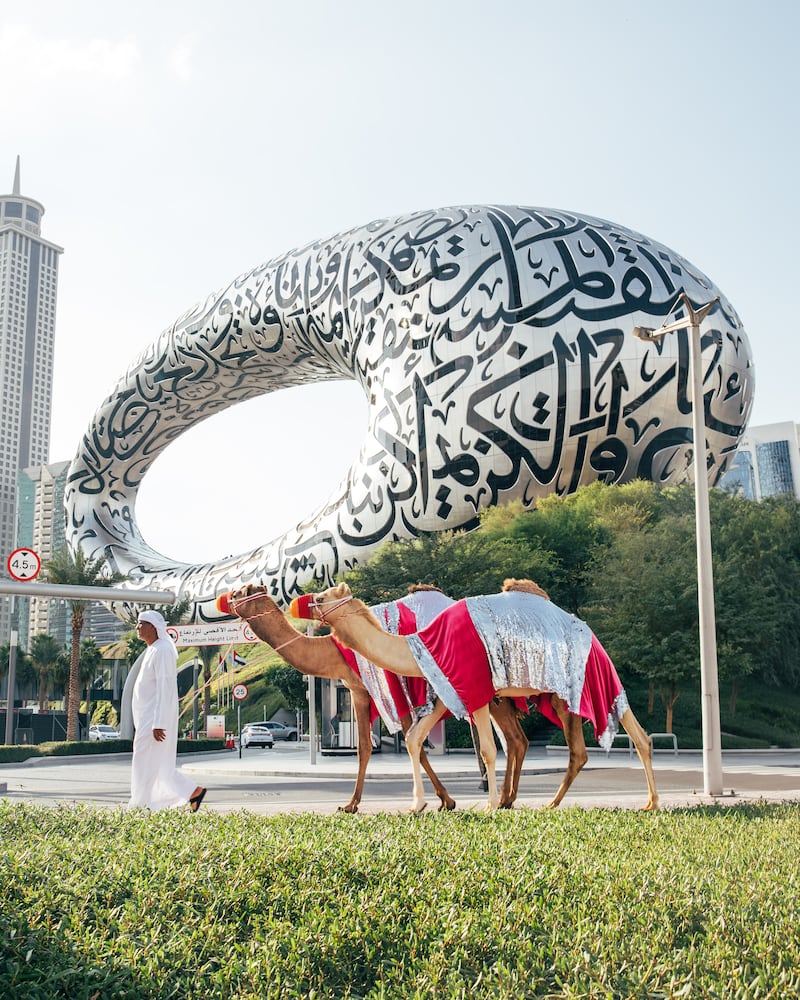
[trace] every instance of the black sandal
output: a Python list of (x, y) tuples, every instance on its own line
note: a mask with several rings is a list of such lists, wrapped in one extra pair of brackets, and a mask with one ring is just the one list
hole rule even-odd
[(193, 813), (197, 812), (206, 794), (207, 790), (206, 788), (202, 788), (200, 792), (195, 796), (191, 797), (189, 800), (190, 808)]

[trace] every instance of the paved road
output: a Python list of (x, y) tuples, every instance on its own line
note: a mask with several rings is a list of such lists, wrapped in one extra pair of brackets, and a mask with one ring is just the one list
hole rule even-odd
[[(277, 744), (273, 750), (234, 750), (180, 756), (179, 765), (209, 789), (203, 808), (221, 812), (242, 810), (265, 815), (284, 812), (332, 812), (350, 799), (357, 766), (355, 757), (327, 757), (318, 753), (312, 765), (307, 746)], [(704, 795), (702, 753), (656, 751), (653, 765), (663, 808), (715, 803), (724, 805), (752, 801), (800, 801), (800, 751), (727, 752), (723, 754), (724, 795), (713, 800)], [(35, 802), (50, 806), (62, 803), (80, 803), (106, 809), (125, 805), (129, 794), (130, 754), (41, 759), (20, 764), (0, 765), (0, 797), (12, 802)], [(637, 759), (621, 749), (609, 754), (590, 752), (590, 760), (566, 797), (564, 805), (640, 808), (646, 801), (645, 777)], [(374, 755), (369, 767), (360, 812), (407, 811), (411, 798), (410, 764), (405, 754), (384, 753)], [(518, 806), (544, 806), (557, 790), (566, 761), (565, 751), (531, 748), (524, 764)], [(476, 761), (471, 755), (455, 752), (430, 758), (460, 808), (483, 807), (487, 798), (481, 788)], [(439, 805), (426, 780), (429, 808)], [(506, 764), (502, 755), (498, 761), (499, 778)]]

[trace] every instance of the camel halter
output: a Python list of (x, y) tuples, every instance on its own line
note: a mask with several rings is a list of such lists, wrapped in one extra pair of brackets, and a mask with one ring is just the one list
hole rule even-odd
[[(257, 593), (248, 595), (238, 600), (232, 600), (228, 602), (231, 609), (238, 617), (245, 617), (240, 614), (238, 609), (240, 605), (243, 605), (251, 601), (259, 599), (266, 595), (262, 593)], [(248, 617), (253, 618), (257, 618), (266, 616), (274, 613), (274, 609), (270, 609)]]
[[(317, 611), (319, 615), (319, 620), (323, 623), (330, 626), (330, 624), (327, 620), (327, 615), (348, 603), (354, 598), (352, 594), (345, 597), (338, 599), (326, 601), (319, 601), (314, 594), (310, 603)], [(330, 605), (327, 611), (322, 610), (324, 605)]]
[[(251, 615), (242, 615), (239, 611), (239, 606), (263, 597), (264, 593), (254, 593), (234, 601), (229, 601), (229, 606), (235, 615), (248, 621), (267, 616), (273, 614), (277, 609), (269, 609), (259, 613)], [(277, 653), (301, 638), (307, 638), (301, 633), (299, 633), (278, 646), (273, 646), (273, 651)]]

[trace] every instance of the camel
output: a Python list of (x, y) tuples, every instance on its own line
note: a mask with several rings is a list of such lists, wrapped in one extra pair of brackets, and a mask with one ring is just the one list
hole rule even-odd
[[(358, 770), (351, 800), (338, 811), (357, 813), (362, 796), (366, 769), (372, 753), (371, 730), (371, 698), (366, 686), (331, 636), (311, 637), (297, 631), (262, 586), (249, 584), (235, 591), (220, 595), (217, 599), (217, 608), (224, 614), (233, 614), (247, 621), (257, 637), (278, 651), (286, 662), (305, 675), (340, 680), (350, 692), (355, 713), (358, 738), (357, 750)], [(505, 700), (492, 708), (492, 717), (506, 739), (509, 761), (503, 792), (503, 807), (510, 807), (516, 797), (520, 772), (528, 743), (519, 723), (513, 702)], [(456, 804), (433, 769), (422, 746), (423, 740), (412, 761), (425, 770), (440, 801), (439, 810), (453, 810)], [(417, 784), (420, 794), (415, 796), (413, 811), (420, 811), (425, 805), (421, 774)], [(400, 725), (406, 738), (412, 727), (411, 711), (400, 716)], [(437, 703), (434, 707), (434, 723), (446, 713)], [(425, 738), (434, 724), (426, 728)]]
[[(566, 772), (549, 808), (557, 807), (588, 758), (582, 730), (583, 716), (598, 721), (584, 695), (608, 709), (602, 699), (611, 690), (612, 710), (633, 742), (643, 766), (649, 792), (645, 811), (659, 808), (649, 738), (633, 714), (610, 659), (586, 625), (555, 606), (532, 581), (510, 581), (505, 593), (459, 601), (444, 611), (420, 634), (403, 637), (386, 634), (365, 604), (353, 596), (346, 583), (292, 601), (291, 615), (317, 619), (330, 625), (338, 639), (383, 668), (408, 677), (428, 676), (442, 702), (439, 716), (448, 708), (456, 714), (471, 714), (479, 734), (481, 756), (486, 764), (490, 809), (500, 806), (495, 770), (496, 751), (490, 725), (489, 708), (492, 698), (536, 697), (539, 709), (563, 727), (570, 756)], [(414, 797), (417, 802), (421, 787), (418, 754), (429, 730), (437, 720), (436, 713), (422, 718), (405, 737), (414, 772)], [(539, 646), (548, 638), (541, 620), (553, 631), (554, 659), (549, 666), (544, 653), (531, 671), (530, 659), (539, 659), (535, 645), (526, 646), (514, 630), (533, 629)], [(532, 676), (559, 676), (559, 684), (534, 686), (522, 682), (525, 667)], [(484, 620), (482, 634), (470, 614), (499, 624), (493, 637)], [(609, 741), (613, 734), (610, 712), (599, 720)], [(491, 660), (486, 642), (492, 643), (495, 659)]]

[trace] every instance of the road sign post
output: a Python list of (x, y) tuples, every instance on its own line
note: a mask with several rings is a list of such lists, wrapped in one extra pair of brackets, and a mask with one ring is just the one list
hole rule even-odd
[(242, 701), (246, 699), (248, 693), (248, 689), (246, 685), (242, 683), (238, 683), (233, 686), (232, 694), (237, 703), (238, 748), (239, 760), (242, 756), (242, 740), (241, 709)]
[[(4, 741), (6, 745), (11, 745), (15, 742), (14, 727), (14, 707), (16, 688), (16, 666), (18, 642), (18, 627), (15, 596), (11, 597), (11, 622), (7, 679), (6, 720)], [(22, 547), (16, 549), (8, 556), (7, 567), (9, 575), (18, 582), (29, 582), (37, 577), (41, 569), (41, 559), (34, 550)]]

